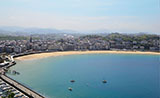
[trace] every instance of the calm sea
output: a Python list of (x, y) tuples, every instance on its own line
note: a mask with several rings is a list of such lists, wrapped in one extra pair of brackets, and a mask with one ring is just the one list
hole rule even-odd
[[(160, 56), (154, 55), (148, 55), (114, 54), (88, 54), (84, 55), (76, 55), (64, 56), (50, 57), (36, 60), (22, 61), (17, 61), (17, 64), (10, 69), (20, 72), (20, 75), (9, 75), (9, 76), (27, 86), (40, 93), (44, 95), (48, 98), (160, 98)], [(107, 80), (106, 84), (102, 83), (102, 80)], [(73, 90), (71, 91), (67, 90), (70, 86)], [(72, 83), (69, 81), (73, 79), (76, 82)]]

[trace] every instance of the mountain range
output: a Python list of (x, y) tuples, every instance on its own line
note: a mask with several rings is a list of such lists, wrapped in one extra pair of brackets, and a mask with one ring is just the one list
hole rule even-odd
[(93, 33), (91, 34), (100, 33), (108, 33), (111, 31), (107, 30), (103, 29), (105, 30), (97, 30), (82, 32), (71, 30), (67, 29), (63, 30), (54, 29), (46, 28), (26, 28), (22, 27), (10, 26), (0, 26), (0, 34), (16, 34), (23, 35), (38, 34), (51, 34), (60, 33), (75, 34), (80, 34), (78, 33), (83, 34), (89, 33), (87, 34)]
[[(0, 34), (3, 35), (19, 35), (17, 36), (22, 35), (27, 35), (42, 34), (79, 34), (77, 35), (81, 34), (79, 35), (86, 34), (92, 34), (105, 35), (111, 33), (112, 31), (106, 29), (94, 30), (90, 31), (82, 32), (71, 30), (66, 29), (64, 30), (55, 29), (47, 28), (27, 28), (23, 27), (9, 26), (0, 26)], [(149, 34), (151, 33), (145, 32), (140, 32), (145, 34)]]

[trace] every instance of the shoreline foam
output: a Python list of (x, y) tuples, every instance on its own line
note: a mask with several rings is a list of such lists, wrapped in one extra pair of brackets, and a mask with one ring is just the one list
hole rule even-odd
[(23, 60), (29, 60), (38, 59), (54, 56), (59, 56), (72, 55), (87, 54), (139, 54), (154, 55), (160, 55), (160, 53), (158, 52), (148, 52), (134, 51), (65, 51), (61, 52), (56, 52), (42, 53), (28, 55), (17, 57), (14, 59), (22, 61)]

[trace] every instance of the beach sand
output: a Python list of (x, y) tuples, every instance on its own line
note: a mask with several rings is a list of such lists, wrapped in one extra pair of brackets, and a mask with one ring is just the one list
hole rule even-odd
[(62, 56), (69, 55), (84, 54), (110, 54), (108, 53), (113, 54), (140, 54), (155, 55), (160, 55), (160, 53), (156, 52), (147, 52), (133, 51), (66, 51), (62, 52), (54, 52), (44, 53), (34, 54), (22, 56), (15, 58), (17, 60), (21, 60), (19, 61), (24, 60), (30, 60), (44, 58), (54, 56)]

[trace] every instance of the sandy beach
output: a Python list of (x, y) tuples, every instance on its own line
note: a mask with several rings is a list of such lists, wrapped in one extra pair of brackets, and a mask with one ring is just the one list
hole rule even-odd
[(30, 60), (44, 58), (54, 56), (62, 56), (69, 55), (84, 54), (140, 54), (155, 55), (160, 55), (160, 53), (156, 52), (147, 52), (133, 51), (65, 51), (63, 52), (54, 52), (44, 53), (34, 54), (23, 56), (21, 56), (14, 59), (19, 60)]

